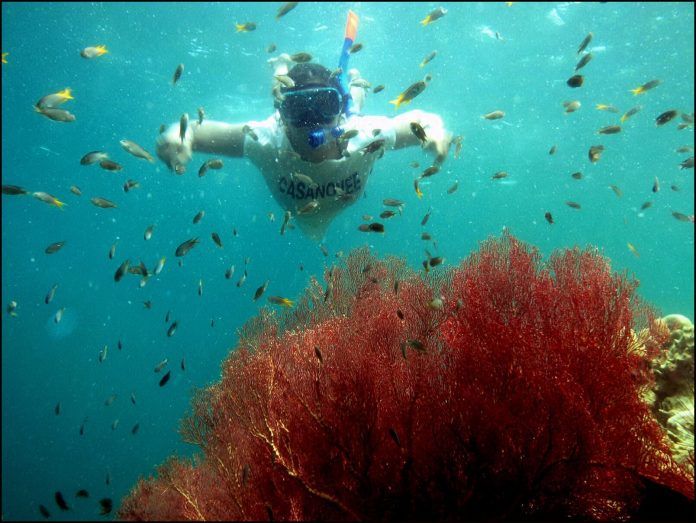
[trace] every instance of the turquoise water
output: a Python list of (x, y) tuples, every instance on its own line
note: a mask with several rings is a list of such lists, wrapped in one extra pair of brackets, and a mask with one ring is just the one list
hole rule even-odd
[[(269, 279), (268, 293), (295, 298), (336, 256), (368, 243), (376, 254), (405, 256), (414, 268), (425, 258), (424, 248), (445, 257), (445, 265), (457, 264), (484, 239), (505, 229), (549, 254), (556, 248), (596, 245), (618, 271), (626, 271), (640, 281), (639, 293), (663, 312), (694, 316), (694, 225), (676, 220), (670, 211), (694, 215), (693, 171), (678, 168), (691, 153), (677, 154), (677, 147), (693, 144), (693, 128), (677, 130), (681, 118), (657, 128), (654, 118), (670, 108), (693, 114), (694, 17), (692, 4), (495, 4), (303, 3), (278, 22), (274, 18), (280, 3), (262, 4), (2, 4), (2, 53), (10, 53), (2, 67), (2, 182), (52, 194), (67, 203), (64, 212), (28, 196), (2, 196), (2, 305), (18, 302), (16, 318), (3, 311), (2, 512), (4, 519), (40, 518), (39, 503), (47, 507), (53, 519), (99, 518), (98, 499), (111, 497), (115, 505), (141, 475), (148, 474), (171, 453), (191, 454), (195, 449), (181, 442), (176, 430), (193, 390), (219, 379), (219, 364), (236, 341), (236, 330), (264, 304), (252, 300), (255, 289)], [(373, 85), (386, 84), (384, 92), (368, 96), (364, 113), (397, 115), (389, 101), (428, 72), (433, 77), (425, 92), (398, 113), (414, 108), (439, 113), (452, 133), (464, 136), (461, 158), (447, 160), (441, 172), (421, 185), (425, 197), (417, 199), (412, 182), (430, 160), (417, 148), (389, 152), (377, 163), (363, 198), (334, 220), (324, 241), (329, 258), (297, 229), (279, 236), (283, 210), (275, 203), (257, 170), (245, 159), (225, 159), (225, 168), (198, 179), (196, 169), (209, 156), (196, 154), (185, 176), (173, 176), (160, 161), (153, 165), (128, 155), (117, 143), (127, 137), (152, 152), (159, 127), (204, 106), (209, 119), (236, 122), (264, 119), (272, 113), (267, 46), (275, 42), (279, 52), (307, 52), (331, 69), (337, 62), (348, 8), (361, 17), (357, 41), (365, 45), (350, 61)], [(71, 86), (75, 99), (62, 106), (78, 117), (73, 123), (53, 122), (31, 109), (40, 97)], [(151, 267), (166, 255), (165, 270), (141, 289), (134, 275), (115, 283), (112, 274), (125, 258)], [(385, 197), (405, 200), (404, 214), (385, 221), (385, 235), (358, 232), (364, 213), (378, 217)], [(575, 50), (591, 30), (593, 60), (581, 70), (586, 82), (579, 90), (566, 86), (579, 58)], [(80, 157), (92, 150), (105, 150), (125, 168), (117, 173), (79, 164)], [(597, 135), (598, 128), (617, 123), (619, 115), (637, 104), (644, 106), (617, 135)], [(194, 235), (203, 241), (178, 265), (173, 250)], [(173, 378), (162, 388), (152, 368), (166, 356)], [(110, 53), (90, 61), (79, 57), (81, 48), (104, 44)], [(449, 9), (445, 17), (424, 28), (418, 23), (439, 4)], [(633, 96), (628, 90), (657, 78), (663, 83), (642, 96)], [(99, 209), (88, 202), (93, 195), (115, 200), (117, 209)], [(602, 160), (592, 165), (586, 156), (589, 146), (604, 144)], [(234, 22), (257, 22), (256, 32), (235, 33)], [(62, 491), (71, 510), (62, 513), (54, 501), (54, 491)], [(168, 310), (180, 325), (173, 337), (166, 336)], [(185, 63), (185, 74), (174, 88), (170, 80), (178, 63)], [(67, 245), (53, 255), (43, 253), (47, 245), (64, 239)], [(562, 101), (580, 100), (579, 111), (565, 115)], [(489, 122), (480, 115), (504, 109), (505, 119)], [(596, 103), (614, 104), (622, 113), (597, 112)], [(246, 284), (236, 287), (246, 257), (250, 257)], [(129, 177), (142, 185), (126, 194), (121, 188)], [(438, 56), (421, 70), (418, 63), (434, 49)], [(143, 233), (149, 224), (157, 225), (151, 241), (144, 241)], [(435, 237), (437, 248), (419, 237), (424, 229)], [(225, 246), (220, 250), (209, 238), (218, 231)], [(44, 296), (58, 282), (54, 300), (46, 306)], [(190, 220), (201, 209), (207, 214), (197, 226)], [(59, 325), (52, 320), (60, 307), (67, 308)], [(76, 490), (88, 489), (90, 499), (75, 499)], [(510, 173), (506, 180), (490, 180), (498, 170)], [(223, 274), (231, 263), (237, 267), (232, 280)], [(430, 207), (433, 212), (425, 228), (419, 224)], [(71, 184), (82, 188), (81, 198), (70, 193)], [(568, 199), (582, 204), (580, 211), (566, 206)], [(99, 364), (99, 352), (107, 344), (107, 359)], [(445, 192), (457, 179), (460, 187), (452, 195)], [(118, 238), (115, 259), (106, 255)], [(553, 226), (543, 218), (546, 211), (553, 213)], [(203, 296), (197, 296), (199, 278), (204, 282)], [(661, 191), (650, 190), (657, 175)], [(620, 199), (608, 185), (622, 189)], [(569, 175), (581, 170), (582, 181)]]

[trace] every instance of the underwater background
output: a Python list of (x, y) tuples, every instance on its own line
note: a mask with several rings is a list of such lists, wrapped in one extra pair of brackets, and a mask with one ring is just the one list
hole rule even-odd
[[(694, 9), (692, 3), (480, 3), (302, 3), (278, 21), (274, 18), (281, 3), (90, 3), (2, 3), (2, 97), (2, 183), (50, 193), (68, 204), (63, 211), (28, 196), (2, 196), (2, 305), (17, 301), (16, 317), (2, 311), (2, 515), (4, 519), (39, 519), (39, 503), (48, 508), (53, 519), (98, 519), (100, 498), (113, 498), (115, 508), (140, 475), (147, 475), (170, 454), (189, 455), (197, 449), (183, 443), (176, 430), (194, 390), (220, 379), (220, 363), (236, 342), (236, 330), (268, 302), (252, 300), (255, 290), (269, 279), (267, 294), (297, 298), (312, 277), (354, 248), (368, 244), (374, 254), (403, 256), (418, 269), (427, 250), (455, 266), (489, 236), (505, 229), (549, 255), (556, 248), (595, 245), (616, 269), (640, 280), (639, 294), (664, 314), (679, 313), (694, 319), (694, 225), (675, 219), (671, 212), (694, 215), (694, 172), (679, 165), (694, 152), (679, 154), (675, 149), (693, 145), (693, 126), (678, 130), (681, 118), (658, 127), (654, 118), (671, 108), (692, 115), (694, 95)], [(365, 196), (334, 219), (324, 240), (328, 257), (298, 229), (279, 234), (283, 213), (249, 160), (224, 158), (224, 168), (199, 178), (196, 170), (209, 156), (195, 152), (185, 176), (174, 176), (159, 159), (154, 165), (129, 155), (118, 142), (129, 138), (154, 154), (158, 129), (203, 106), (208, 119), (233, 122), (264, 119), (272, 113), (270, 56), (304, 51), (329, 68), (336, 68), (348, 9), (360, 16), (357, 41), (365, 46), (349, 60), (373, 86), (385, 84), (384, 92), (368, 95), (363, 113), (390, 116), (415, 108), (440, 114), (448, 130), (464, 137), (460, 158), (450, 156), (439, 173), (420, 184), (424, 197), (417, 199), (412, 182), (432, 160), (417, 147), (385, 153), (368, 181)], [(41, 97), (71, 87), (75, 99), (62, 106), (77, 117), (65, 124), (40, 117), (32, 107)], [(132, 274), (115, 283), (113, 273), (125, 258), (151, 266), (166, 255), (165, 269), (141, 289)], [(385, 234), (359, 232), (363, 215), (379, 216), (385, 197), (404, 200), (403, 215), (384, 220)], [(585, 84), (576, 90), (566, 85), (580, 57), (576, 49), (590, 31), (594, 36), (587, 49), (595, 58), (581, 70)], [(398, 112), (387, 102), (428, 73), (433, 77), (426, 90)], [(125, 167), (119, 173), (79, 164), (81, 156), (100, 149)], [(615, 136), (596, 134), (637, 104), (643, 106)], [(177, 264), (176, 246), (194, 236), (203, 242)], [(103, 44), (109, 53), (88, 61), (80, 56), (80, 49)], [(439, 5), (449, 10), (444, 17), (425, 27), (418, 22)], [(117, 202), (116, 209), (100, 209), (88, 202), (95, 195)], [(662, 84), (637, 97), (629, 91), (655, 78)], [(587, 149), (600, 143), (606, 148), (599, 162), (590, 163)], [(54, 500), (55, 491), (62, 492), (71, 510), (61, 512)], [(488, 121), (480, 116), (498, 109), (506, 112), (503, 120)], [(256, 31), (235, 32), (235, 23), (256, 22)], [(581, 109), (567, 115), (562, 102), (580, 100)], [(179, 326), (174, 336), (167, 336), (167, 311)], [(175, 87), (170, 80), (179, 62), (186, 68)], [(50, 256), (43, 249), (58, 240), (66, 244)], [(618, 106), (619, 114), (594, 109), (598, 103)], [(126, 179), (138, 180), (140, 188), (122, 191)], [(249, 257), (247, 282), (235, 286)], [(166, 357), (170, 365), (157, 375), (152, 369)], [(438, 55), (421, 69), (418, 64), (433, 50)], [(43, 300), (54, 284), (59, 284), (50, 305)], [(222, 250), (209, 239), (212, 231), (221, 235)], [(162, 388), (157, 384), (168, 369), (172, 379)], [(156, 225), (150, 241), (142, 239), (146, 227)], [(437, 246), (420, 238), (423, 230), (432, 234)], [(88, 490), (89, 499), (75, 499), (78, 489)], [(191, 218), (202, 209), (206, 216), (196, 225)], [(510, 174), (503, 180), (490, 179), (499, 170)], [(54, 323), (55, 312), (64, 306), (63, 320)], [(229, 265), (237, 267), (231, 280), (224, 277)], [(80, 186), (83, 196), (71, 194), (70, 185)], [(425, 228), (420, 222), (429, 209), (433, 211)], [(109, 346), (105, 361), (98, 362), (103, 346)], [(114, 260), (107, 252), (118, 239)], [(458, 190), (446, 192), (458, 180)]]

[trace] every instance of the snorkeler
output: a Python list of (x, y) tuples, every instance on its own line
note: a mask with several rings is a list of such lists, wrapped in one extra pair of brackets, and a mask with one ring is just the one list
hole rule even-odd
[[(234, 124), (207, 120), (187, 126), (182, 137), (180, 124), (173, 124), (157, 138), (157, 154), (169, 167), (181, 173), (195, 151), (234, 157), (248, 157), (261, 172), (273, 196), (286, 211), (290, 211), (298, 226), (312, 239), (321, 240), (333, 218), (344, 209), (356, 201), (363, 192), (374, 163), (386, 150), (418, 145), (435, 154), (435, 164), (441, 164), (446, 157), (452, 137), (444, 128), (441, 118), (435, 114), (415, 110), (393, 117), (360, 115), (367, 82), (356, 81), (360, 74), (355, 70), (350, 70), (351, 84), (347, 89), (342, 72), (336, 73), (316, 63), (293, 63), (287, 53), (268, 61), (275, 67), (274, 105), (277, 112), (265, 120)], [(424, 144), (411, 130), (414, 122), (421, 126), (427, 138)]]

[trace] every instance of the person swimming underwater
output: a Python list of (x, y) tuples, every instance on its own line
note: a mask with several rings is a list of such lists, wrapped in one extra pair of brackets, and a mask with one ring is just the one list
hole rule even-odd
[[(356, 70), (350, 70), (353, 81), (347, 94), (337, 75), (322, 65), (312, 62), (293, 64), (289, 55), (283, 54), (269, 61), (275, 68), (274, 104), (276, 112), (265, 120), (231, 123), (207, 120), (188, 126), (182, 139), (179, 123), (173, 124), (157, 138), (157, 155), (172, 169), (182, 173), (195, 151), (232, 157), (247, 157), (259, 169), (271, 193), (283, 209), (290, 211), (300, 229), (313, 240), (320, 241), (334, 218), (358, 199), (363, 192), (376, 160), (387, 150), (421, 145), (436, 155), (435, 163), (443, 163), (453, 136), (444, 127), (440, 116), (420, 110), (409, 111), (393, 118), (360, 114), (365, 94), (364, 82), (354, 81), (359, 75)], [(413, 122), (418, 123), (425, 131), (427, 139), (423, 144), (410, 128)]]

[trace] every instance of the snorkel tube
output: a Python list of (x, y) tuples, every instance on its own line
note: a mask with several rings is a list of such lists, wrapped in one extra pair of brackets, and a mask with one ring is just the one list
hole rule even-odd
[[(355, 40), (357, 33), (359, 18), (354, 12), (349, 10), (345, 29), (343, 47), (339, 59), (339, 67), (341, 72), (338, 76), (339, 80), (341, 95), (346, 102), (345, 111), (346, 117), (350, 116), (354, 113), (352, 109), (352, 100), (347, 79), (348, 64), (350, 55), (349, 51)], [(308, 140), (309, 144), (312, 148), (316, 148), (324, 144), (329, 134), (335, 138), (343, 134), (343, 129), (339, 127), (335, 127), (328, 131), (324, 129), (319, 129), (312, 131), (308, 134)]]

